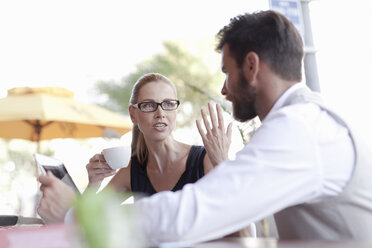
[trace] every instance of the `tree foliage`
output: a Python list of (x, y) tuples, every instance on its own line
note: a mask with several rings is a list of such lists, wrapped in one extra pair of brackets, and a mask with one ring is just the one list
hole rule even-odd
[(163, 42), (164, 49), (162, 53), (153, 56), (137, 65), (134, 71), (122, 78), (120, 82), (112, 81), (101, 81), (97, 83), (96, 87), (99, 93), (105, 95), (108, 100), (103, 105), (111, 110), (125, 114), (128, 114), (128, 110), (129, 100), (133, 86), (139, 77), (146, 73), (153, 72), (161, 73), (169, 78), (176, 85), (178, 92), (178, 97), (181, 101), (181, 105), (179, 109), (179, 115), (178, 121), (180, 125), (190, 124), (200, 113), (199, 109), (209, 101), (208, 97), (195, 91), (194, 87), (190, 87), (190, 85), (200, 88), (207, 92), (209, 92), (213, 95), (217, 95), (221, 85), (222, 80), (222, 75), (217, 67), (213, 73), (200, 56), (196, 56), (187, 51), (180, 45), (174, 42)]

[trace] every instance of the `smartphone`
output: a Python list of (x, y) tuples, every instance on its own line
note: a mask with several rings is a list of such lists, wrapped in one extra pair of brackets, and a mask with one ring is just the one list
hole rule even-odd
[(51, 171), (53, 174), (55, 176), (68, 185), (72, 187), (75, 191), (80, 193), (80, 191), (79, 191), (67, 170), (63, 162), (55, 158), (45, 155), (38, 153), (34, 153), (34, 159), (42, 174), (46, 175), (46, 171)]

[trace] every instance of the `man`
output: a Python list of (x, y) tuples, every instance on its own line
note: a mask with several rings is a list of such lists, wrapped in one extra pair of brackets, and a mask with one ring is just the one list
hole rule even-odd
[[(284, 16), (272, 11), (264, 11), (256, 13), (237, 16), (218, 33), (219, 41), (217, 48), (222, 53), (222, 71), (227, 75), (221, 92), (233, 105), (233, 114), (238, 121), (245, 121), (258, 116), (262, 124), (245, 147), (236, 156), (235, 160), (223, 162), (207, 175), (196, 183), (187, 185), (179, 192), (163, 192), (136, 202), (135, 206), (140, 212), (140, 231), (144, 233), (152, 245), (167, 241), (181, 241), (198, 242), (218, 238), (238, 230), (269, 215), (275, 214), (280, 239), (324, 239), (333, 240), (352, 239), (372, 242), (372, 173), (371, 154), (345, 123), (339, 117), (324, 106), (319, 96), (300, 83), (303, 54), (303, 47), (301, 37), (293, 25)], [(207, 134), (199, 129), (208, 153), (214, 147), (213, 134), (216, 130), (209, 128), (208, 120), (204, 120), (207, 127)]]

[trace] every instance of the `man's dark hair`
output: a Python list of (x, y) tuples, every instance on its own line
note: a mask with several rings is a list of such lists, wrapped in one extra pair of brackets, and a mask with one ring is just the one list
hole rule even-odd
[(285, 80), (294, 81), (301, 81), (302, 75), (301, 71), (302, 67), (303, 49), (303, 45), (301, 37), (294, 25), (284, 16), (274, 11), (263, 11), (250, 14), (246, 14), (237, 16), (231, 19), (229, 24), (220, 30), (217, 35), (219, 42), (215, 50), (220, 51), (225, 44), (229, 44), (229, 51), (236, 61), (239, 67), (243, 66), (244, 59), (247, 53), (252, 51), (258, 54), (259, 58), (263, 61), (278, 75)]

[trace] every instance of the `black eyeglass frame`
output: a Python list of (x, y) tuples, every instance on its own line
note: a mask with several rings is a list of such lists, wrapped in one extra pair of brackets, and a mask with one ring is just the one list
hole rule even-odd
[[(159, 103), (158, 102), (148, 101), (143, 102), (134, 104), (132, 104), (130, 105), (140, 110), (141, 112), (148, 113), (157, 111), (157, 110), (159, 106), (165, 111), (172, 111), (178, 109), (179, 105), (180, 105), (180, 101), (175, 99), (173, 100), (165, 100)], [(152, 111), (144, 111), (141, 109), (141, 105), (146, 103), (151, 103), (156, 104), (156, 108)], [(167, 102), (175, 102), (177, 103), (177, 107), (173, 109), (164, 109), (163, 104)]]

